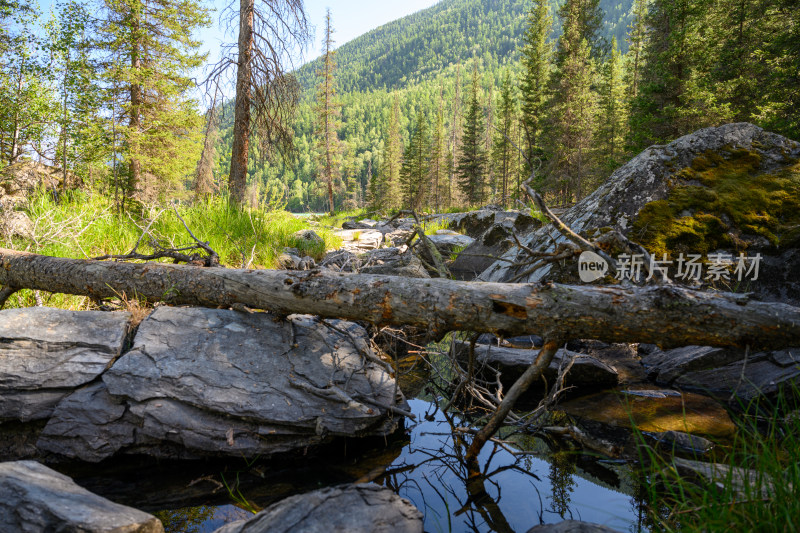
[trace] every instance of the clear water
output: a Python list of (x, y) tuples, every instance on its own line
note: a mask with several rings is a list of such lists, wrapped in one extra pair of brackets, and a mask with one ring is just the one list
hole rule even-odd
[[(452, 429), (461, 422), (449, 420), (428, 401), (417, 399), (408, 401), (418, 421), (406, 421), (405, 432), (386, 440), (376, 438), (365, 443), (352, 440), (339, 442), (321, 455), (306, 458), (301, 454), (275, 462), (234, 460), (183, 463), (167, 462), (132, 465), (130, 460), (96, 469), (85, 477), (76, 472), (65, 472), (90, 490), (118, 502), (156, 514), (164, 522), (167, 533), (209, 533), (227, 523), (253, 516), (245, 507), (261, 509), (286, 497), (341, 483), (370, 481), (388, 486), (424, 512), (426, 532), (524, 532), (536, 525), (574, 519), (605, 525), (621, 531), (644, 531), (642, 504), (635, 496), (638, 485), (632, 469), (623, 463), (600, 460), (578, 452), (556, 453), (543, 441), (529, 436), (508, 436), (502, 444), (488, 443), (479, 457), (482, 476), (470, 478), (461, 458), (465, 450), (463, 434)], [(239, 500), (238, 504), (230, 497), (231, 491)]]

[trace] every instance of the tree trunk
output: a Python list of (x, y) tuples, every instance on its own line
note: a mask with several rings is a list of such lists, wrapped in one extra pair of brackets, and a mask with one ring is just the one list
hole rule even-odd
[(252, 55), (254, 44), (254, 0), (240, 0), (240, 23), (238, 43), (238, 60), (236, 90), (232, 149), (229, 179), (229, 188), (230, 200), (240, 206), (245, 205), (246, 199), (247, 177), (251, 114), (251, 85)]
[(0, 283), (7, 287), (33, 289), (103, 298), (125, 295), (177, 305), (230, 306), (237, 303), (282, 314), (301, 313), (386, 324), (423, 326), (437, 333), (456, 330), (496, 333), (505, 336), (536, 333), (546, 339), (589, 338), (610, 342), (647, 342), (666, 348), (689, 345), (749, 345), (751, 349), (777, 348), (800, 345), (800, 309), (781, 303), (750, 301), (746, 295), (701, 292), (670, 286), (631, 288), (550, 284), (525, 284), (466, 282), (443, 279), (421, 279), (375, 275), (357, 275), (317, 271), (242, 270), (156, 263), (138, 264), (56, 258), (0, 248)]
[[(138, 135), (141, 128), (141, 108), (143, 101), (143, 89), (137, 78), (130, 84), (130, 109), (129, 126), (135, 141), (129, 148), (129, 177), (127, 195), (132, 197), (141, 184), (141, 162), (137, 156), (139, 145)], [(134, 75), (139, 76), (141, 69), (141, 43), (139, 34), (141, 30), (139, 20), (135, 15), (131, 30), (132, 34), (131, 65)]]

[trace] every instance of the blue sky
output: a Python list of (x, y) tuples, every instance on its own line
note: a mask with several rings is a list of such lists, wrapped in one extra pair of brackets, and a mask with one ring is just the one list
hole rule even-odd
[[(343, 44), (375, 28), (399, 18), (436, 4), (440, 0), (304, 0), (306, 17), (314, 30), (313, 39), (306, 48), (301, 59), (296, 58), (295, 67), (321, 55), (321, 41), (324, 30), (325, 9), (330, 8), (336, 46)], [(225, 29), (220, 26), (220, 14), (225, 7), (230, 4), (231, 0), (205, 0), (217, 11), (212, 16), (213, 23), (211, 28), (205, 29), (198, 35), (203, 42), (202, 50), (209, 53), (208, 64), (216, 63), (220, 54), (220, 45), (227, 42), (231, 43), (236, 41), (236, 36), (225, 35)], [(57, 4), (59, 0), (39, 0), (41, 11), (45, 20), (51, 7)], [(194, 74), (198, 80), (205, 79), (203, 71)], [(238, 6), (238, 0), (232, 0)]]
[[(309, 22), (315, 31), (312, 41), (305, 51), (304, 62), (321, 55), (321, 45), (326, 9), (330, 7), (336, 47), (343, 44), (375, 28), (399, 18), (436, 4), (439, 0), (341, 0), (337, 1), (327, 0), (304, 0), (305, 10)], [(208, 62), (214, 62), (217, 58), (220, 43), (236, 41), (229, 35), (224, 35), (223, 28), (219, 28), (219, 13), (231, 0), (213, 0), (213, 4), (219, 11), (213, 15), (214, 25), (203, 32), (202, 37), (205, 44), (204, 49), (210, 53)]]

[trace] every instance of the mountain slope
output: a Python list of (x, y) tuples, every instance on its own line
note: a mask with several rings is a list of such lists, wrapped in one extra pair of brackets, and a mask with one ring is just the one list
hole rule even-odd
[[(401, 115), (400, 126), (404, 143), (408, 140), (411, 120), (421, 111), (432, 124), (442, 96), (445, 130), (450, 131), (458, 119), (454, 107), (457, 92), (463, 101), (474, 63), (481, 77), (483, 106), (490, 115), (496, 92), (506, 69), (515, 77), (519, 70), (518, 58), (526, 25), (527, 13), (533, 3), (529, 0), (443, 0), (432, 7), (384, 25), (340, 46), (337, 51), (336, 84), (343, 106), (339, 136), (343, 143), (344, 177), (356, 183), (362, 201), (369, 178), (377, 173), (382, 161), (383, 142), (393, 91), (399, 94)], [(258, 143), (253, 143), (249, 169), (250, 181), (261, 185), (262, 196), (284, 195), (291, 209), (324, 210), (324, 190), (316, 181), (313, 142), (313, 101), (317, 83), (318, 59), (301, 67), (296, 73), (303, 89), (303, 97), (294, 127), (296, 135), (298, 158), (290, 165), (278, 160), (271, 163), (260, 156)], [(621, 48), (626, 49), (625, 36), (629, 22), (632, 0), (601, 0), (601, 6), (609, 10), (604, 25), (605, 37), (616, 36)], [(223, 116), (218, 147), (217, 175), (224, 178), (228, 172), (232, 135), (233, 109), (230, 101)], [(551, 0), (554, 25), (552, 39), (560, 35), (560, 23), (556, 14), (560, 0)], [(336, 204), (340, 206), (345, 194), (337, 194)], [(335, 25), (336, 12), (331, 13)]]

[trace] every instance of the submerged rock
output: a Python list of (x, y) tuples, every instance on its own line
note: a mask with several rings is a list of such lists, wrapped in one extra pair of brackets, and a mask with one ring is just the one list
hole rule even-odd
[(553, 524), (546, 524), (535, 526), (526, 533), (619, 533), (618, 530), (613, 529), (606, 526), (575, 520), (568, 520)]
[(407, 500), (400, 497), (388, 488), (371, 483), (327, 488), (291, 497), (269, 506), (249, 520), (233, 522), (219, 529), (214, 533), (290, 533), (423, 533), (423, 514)]
[(727, 400), (733, 396), (745, 403), (759, 397), (775, 400), (782, 390), (790, 390), (800, 377), (800, 348), (792, 348), (768, 352), (748, 353), (745, 363), (745, 350), (739, 349), (696, 346), (687, 346), (664, 351), (656, 350), (643, 358), (642, 362), (651, 379), (661, 384), (717, 396)]
[(335, 436), (386, 435), (398, 425), (388, 409), (403, 399), (395, 397), (395, 381), (374, 359), (364, 329), (352, 323), (333, 320), (326, 323), (307, 316), (294, 315), (283, 321), (270, 314), (194, 308), (159, 307), (139, 327), (132, 350), (120, 358), (97, 382), (74, 393), (59, 404), (39, 439), (39, 449), (64, 457), (96, 462), (118, 453), (144, 453), (155, 456), (188, 458), (206, 455), (229, 455), (251, 457), (291, 450), (326, 441)]
[(633, 395), (629, 389), (625, 395), (615, 391), (602, 392), (559, 403), (559, 409), (568, 414), (607, 425), (623, 428), (631, 428), (634, 423), (640, 431), (658, 433), (672, 431), (678, 431), (689, 434), (707, 436), (713, 438), (729, 438), (735, 431), (735, 427), (726, 410), (717, 402), (707, 397), (689, 392), (665, 391), (663, 397), (656, 397), (650, 389), (647, 395)]
[(0, 462), (0, 531), (37, 533), (44, 531), (99, 533), (117, 532), (136, 533), (163, 533), (164, 529), (160, 521), (153, 516), (138, 510), (111, 502), (80, 487), (69, 478), (34, 461)]
[(23, 421), (45, 419), (50, 416), (56, 404), (80, 386), (90, 382), (99, 376), (122, 351), (128, 330), (130, 315), (124, 312), (70, 311), (45, 307), (0, 310), (0, 419), (13, 419)]
[(657, 443), (663, 446), (696, 455), (705, 455), (713, 449), (714, 443), (702, 437), (685, 433), (678, 431), (667, 431), (661, 433), (651, 434), (650, 436), (655, 439)]

